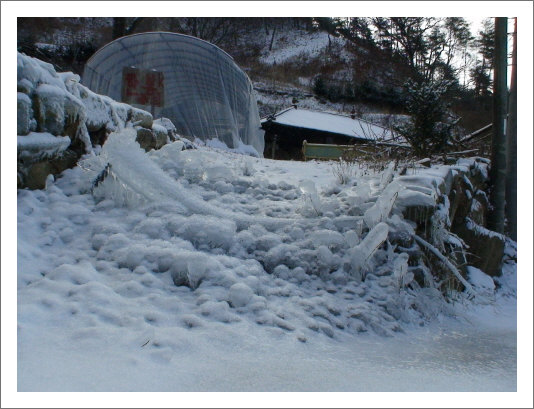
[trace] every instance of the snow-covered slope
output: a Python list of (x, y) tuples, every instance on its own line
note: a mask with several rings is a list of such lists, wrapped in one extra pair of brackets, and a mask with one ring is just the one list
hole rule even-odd
[[(269, 50), (266, 44), (263, 50), (264, 55), (260, 58), (260, 62), (267, 64), (278, 64), (293, 60), (299, 57), (307, 59), (312, 59), (318, 57), (324, 53), (328, 47), (335, 47), (342, 50), (346, 43), (344, 39), (332, 36), (323, 31), (308, 32), (303, 30), (287, 30), (275, 37), (272, 50)], [(349, 58), (346, 53), (341, 56)]]
[[(184, 151), (182, 142), (170, 143), (158, 151), (144, 152), (127, 130), (112, 135), (98, 156), (91, 156), (43, 190), (18, 192), (18, 390), (178, 390), (513, 390), (515, 386), (515, 355), (514, 298), (498, 298), (495, 305), (506, 306), (508, 325), (498, 328), (465, 326), (463, 319), (452, 321), (452, 315), (467, 317), (466, 312), (445, 302), (436, 288), (420, 288), (409, 273), (406, 257), (387, 244), (377, 249), (388, 229), (410, 230), (410, 225), (381, 205), (382, 221), (368, 233), (367, 209), (372, 209), (387, 180), (380, 174), (359, 174), (347, 185), (336, 185), (331, 163), (279, 162), (243, 156), (206, 147)], [(464, 357), (480, 350), (476, 362)], [(442, 321), (443, 329), (435, 327), (436, 320)], [(382, 336), (393, 336), (394, 342), (386, 341)], [(459, 342), (457, 333), (466, 334)], [(439, 178), (442, 172), (427, 177)]]

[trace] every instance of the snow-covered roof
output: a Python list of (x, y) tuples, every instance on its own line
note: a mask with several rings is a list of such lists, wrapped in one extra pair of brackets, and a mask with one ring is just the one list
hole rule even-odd
[[(277, 123), (289, 126), (328, 132), (356, 138), (387, 142), (388, 141), (393, 141), (394, 134), (388, 129), (364, 120), (357, 118), (353, 119), (349, 116), (339, 114), (301, 109), (290, 108), (279, 113), (270, 118), (272, 120)], [(262, 124), (270, 119), (262, 119)]]

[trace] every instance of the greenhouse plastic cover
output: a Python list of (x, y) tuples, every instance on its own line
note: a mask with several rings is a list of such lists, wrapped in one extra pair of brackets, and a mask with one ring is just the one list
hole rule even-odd
[[(264, 147), (263, 132), (260, 128), (260, 120), (251, 82), (247, 76), (227, 53), (214, 45), (198, 38), (180, 34), (164, 32), (151, 32), (122, 37), (108, 44), (95, 53), (86, 64), (83, 77), (83, 83), (96, 93), (107, 95), (116, 100), (121, 101), (123, 67), (133, 67), (143, 70), (154, 70), (164, 73), (164, 99), (163, 106), (155, 109), (155, 116), (170, 118), (181, 135), (206, 140), (217, 139), (223, 142), (230, 148), (240, 148), (243, 144), (250, 145), (262, 156)], [(135, 105), (150, 112), (152, 107)]]

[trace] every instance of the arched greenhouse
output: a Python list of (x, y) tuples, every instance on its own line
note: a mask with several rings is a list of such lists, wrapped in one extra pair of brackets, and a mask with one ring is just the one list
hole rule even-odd
[(257, 106), (250, 80), (229, 55), (215, 45), (191, 36), (166, 32), (149, 32), (122, 37), (104, 46), (93, 55), (86, 64), (82, 83), (97, 93), (107, 95), (116, 100), (126, 102), (152, 112), (158, 117), (169, 117), (182, 135), (206, 140), (217, 138), (231, 148), (236, 148), (243, 144), (253, 146), (259, 154), (263, 156), (264, 142)]

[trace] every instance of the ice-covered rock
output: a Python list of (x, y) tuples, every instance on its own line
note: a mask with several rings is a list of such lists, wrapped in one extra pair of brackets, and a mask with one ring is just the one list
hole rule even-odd
[(251, 300), (254, 294), (253, 290), (247, 285), (243, 283), (236, 283), (230, 287), (228, 295), (228, 300), (233, 307), (238, 308), (246, 306)]
[(154, 135), (154, 137), (156, 141), (156, 149), (159, 149), (170, 141), (169, 134), (166, 128), (162, 126), (155, 123), (153, 123), (152, 127), (152, 131)]
[(17, 92), (17, 135), (26, 135), (30, 132), (31, 126), (31, 122), (33, 118), (33, 115), (31, 99), (25, 93)]
[(153, 125), (152, 128), (153, 130), (157, 129), (154, 127), (160, 127), (166, 131), (167, 135), (171, 141), (175, 139), (177, 130), (175, 126), (170, 119), (166, 118), (158, 118), (153, 121)]
[(469, 218), (466, 218), (465, 223), (458, 226), (456, 232), (466, 243), (469, 247), (469, 252), (467, 255), (467, 261), (475, 267), (483, 271), (490, 276), (495, 276), (500, 275), (506, 240), (506, 236), (490, 230), (479, 225)]
[(32, 93), (33, 89), (33, 85), (28, 79), (24, 78), (17, 82), (17, 91), (25, 94), (29, 95)]
[(63, 132), (65, 121), (64, 102), (66, 91), (58, 87), (47, 84), (40, 84), (36, 90), (36, 114), (39, 126), (39, 130), (42, 132), (48, 132), (54, 135), (63, 135)]
[(140, 126), (144, 128), (148, 128), (148, 129), (152, 128), (153, 123), (153, 119), (152, 115), (148, 112), (137, 108), (132, 107), (131, 112), (131, 120), (133, 124)]
[[(146, 127), (153, 136), (152, 143), (156, 149), (168, 142), (166, 129), (161, 127), (152, 132), (152, 117), (150, 113), (113, 100), (108, 97), (96, 94), (80, 84), (80, 77), (70, 72), (57, 74), (52, 65), (18, 52), (17, 59), (17, 135), (28, 135), (31, 131), (60, 137), (69, 137), (71, 141), (69, 148), (69, 160), (65, 161), (58, 157), (51, 156), (50, 141), (46, 143), (46, 151), (40, 155), (55, 163), (40, 168), (57, 173), (74, 164), (76, 159), (85, 153), (91, 153), (94, 145), (102, 145), (110, 132), (123, 129), (130, 120)], [(20, 176), (29, 173), (28, 164), (19, 161), (19, 181), (22, 187), (26, 184), (25, 178)], [(31, 149), (38, 145), (30, 143), (31, 139), (26, 141)], [(62, 139), (56, 145), (63, 147), (65, 143)], [(19, 152), (28, 152), (28, 149), (19, 149)], [(70, 159), (74, 154), (75, 160)], [(61, 149), (55, 153), (60, 153)]]
[(186, 286), (195, 289), (206, 279), (211, 275), (216, 274), (220, 269), (219, 265), (214, 259), (207, 255), (202, 253), (185, 250), (181, 250), (177, 252), (163, 253), (159, 262), (164, 269), (167, 268), (176, 286)]
[(315, 247), (326, 246), (332, 249), (337, 248), (343, 245), (344, 241), (343, 235), (336, 231), (330, 230), (323, 229), (312, 232), (310, 238)]
[(24, 54), (18, 53), (17, 56), (17, 80), (19, 83), (24, 80), (27, 80), (31, 85), (32, 90), (40, 84), (49, 84), (63, 90), (65, 89), (64, 83), (59, 77), (51, 64), (42, 61), (38, 59), (25, 56)]
[(46, 132), (40, 133), (30, 132), (28, 135), (18, 136), (17, 141), (17, 148), (19, 157), (27, 160), (36, 161), (50, 158), (56, 156), (68, 148), (71, 142), (70, 138), (68, 136), (58, 137)]
[(480, 291), (492, 293), (495, 289), (495, 284), (492, 278), (479, 269), (473, 266), (467, 266), (468, 281), (472, 284), (474, 288)]
[(75, 96), (76, 93), (86, 108), (86, 124), (88, 131), (93, 132), (99, 131), (100, 129), (105, 128), (110, 121), (110, 107), (106, 100), (101, 96), (96, 94), (84, 87), (72, 84), (71, 88)]
[(143, 149), (148, 152), (149, 151), (156, 148), (157, 142), (154, 134), (151, 130), (146, 128), (141, 127), (137, 129), (137, 135), (136, 140)]
[(208, 246), (209, 248), (218, 247), (229, 249), (232, 245), (235, 239), (236, 229), (236, 224), (230, 220), (223, 220), (209, 216), (205, 216), (193, 215), (185, 220), (184, 223), (176, 227), (175, 233), (199, 246)]

